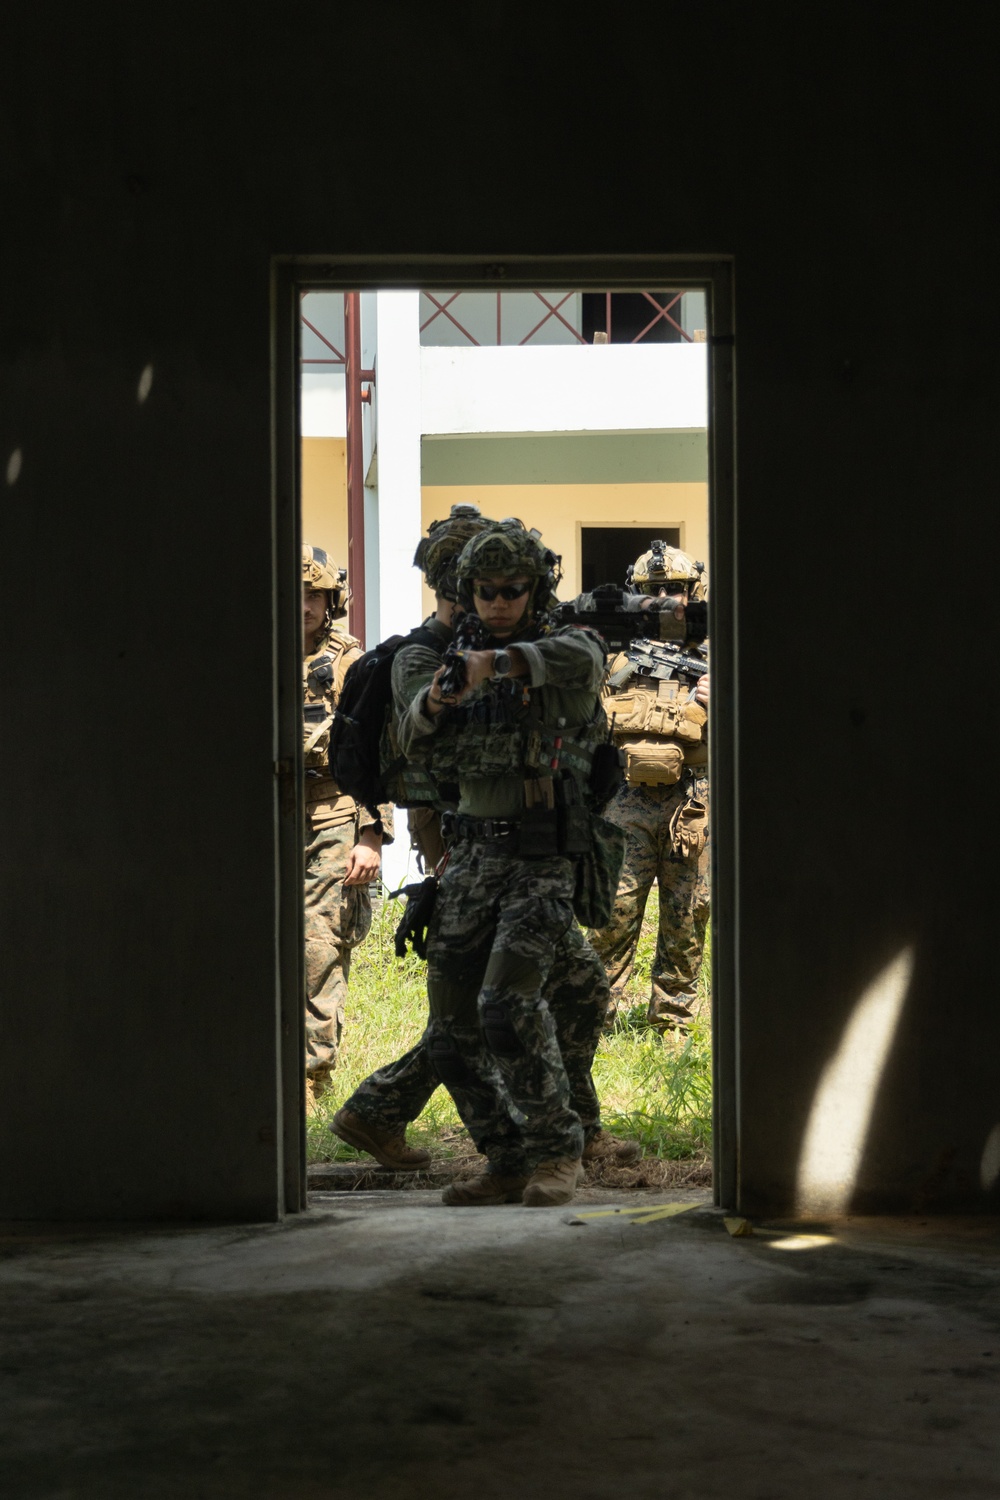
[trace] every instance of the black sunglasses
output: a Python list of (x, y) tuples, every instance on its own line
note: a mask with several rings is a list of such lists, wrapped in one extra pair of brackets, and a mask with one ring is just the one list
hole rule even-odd
[(498, 596), (505, 601), (514, 601), (524, 596), (530, 590), (530, 583), (515, 585), (496, 585), (476, 583), (473, 586), (473, 591), (476, 597), (487, 602), (493, 602)]
[(661, 581), (652, 581), (641, 586), (641, 592), (650, 595), (658, 594), (662, 588), (668, 596), (675, 596), (688, 591), (689, 586), (687, 582), (682, 580), (665, 580)]

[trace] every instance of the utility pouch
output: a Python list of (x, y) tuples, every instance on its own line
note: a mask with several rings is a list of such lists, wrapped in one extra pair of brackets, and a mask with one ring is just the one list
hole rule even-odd
[(677, 738), (691, 744), (699, 743), (702, 739), (705, 725), (708, 717), (706, 709), (694, 700), (683, 703), (674, 731)]
[(589, 788), (595, 810), (601, 812), (621, 788), (624, 778), (625, 755), (619, 746), (613, 743), (603, 742), (594, 747), (591, 769), (589, 779)]
[(559, 806), (559, 853), (574, 857), (586, 854), (590, 848), (591, 836), (591, 815), (588, 809), (582, 804)]
[(670, 741), (647, 739), (624, 744), (626, 779), (630, 785), (671, 785), (679, 780), (684, 767), (684, 753), (681, 746)]
[(519, 819), (516, 852), (521, 858), (543, 858), (560, 853), (559, 824), (559, 809), (536, 806), (524, 810)]
[(669, 827), (673, 850), (684, 859), (693, 859), (700, 855), (708, 842), (709, 820), (709, 810), (707, 802), (697, 796), (692, 796), (675, 811), (670, 820)]
[(626, 836), (623, 830), (598, 814), (590, 817), (590, 833), (587, 850), (576, 862), (576, 879), (573, 900), (574, 917), (584, 926), (594, 928), (607, 927), (611, 921), (617, 889), (626, 850)]

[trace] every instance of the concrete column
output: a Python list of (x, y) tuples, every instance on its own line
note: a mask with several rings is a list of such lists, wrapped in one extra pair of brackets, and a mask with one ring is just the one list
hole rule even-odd
[[(412, 562), (421, 533), (421, 465), (419, 293), (404, 291), (378, 292), (377, 297), (378, 354), (376, 390), (377, 408), (377, 536), (371, 539), (379, 557), (378, 618), (369, 620), (369, 645), (396, 633), (405, 633), (422, 619), (421, 575)], [(397, 813), (396, 843), (383, 852), (383, 878), (392, 889), (406, 880), (409, 855), (405, 813)]]

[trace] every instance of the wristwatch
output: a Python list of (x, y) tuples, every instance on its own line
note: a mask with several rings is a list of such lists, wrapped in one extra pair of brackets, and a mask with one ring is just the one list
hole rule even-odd
[(493, 656), (493, 675), (502, 679), (510, 675), (513, 663), (509, 652), (502, 648), (494, 651)]

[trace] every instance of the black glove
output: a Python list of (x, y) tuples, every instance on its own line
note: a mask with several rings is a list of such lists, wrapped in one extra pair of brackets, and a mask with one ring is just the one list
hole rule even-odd
[(422, 882), (410, 884), (390, 894), (390, 900), (404, 895), (407, 899), (403, 914), (395, 930), (394, 939), (395, 954), (399, 958), (405, 958), (408, 940), (415, 954), (421, 959), (426, 959), (427, 933), (437, 896), (438, 878), (430, 874)]

